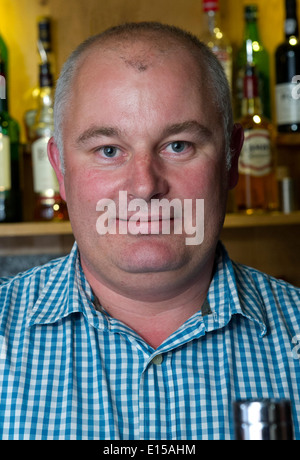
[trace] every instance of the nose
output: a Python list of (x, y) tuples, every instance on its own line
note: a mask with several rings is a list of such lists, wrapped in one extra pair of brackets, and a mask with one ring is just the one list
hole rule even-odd
[(155, 157), (155, 154), (147, 153), (137, 153), (132, 159), (129, 166), (128, 185), (127, 189), (129, 197), (142, 199), (149, 203), (152, 198), (160, 199), (168, 193), (169, 187), (168, 181), (166, 175), (165, 169), (160, 159)]

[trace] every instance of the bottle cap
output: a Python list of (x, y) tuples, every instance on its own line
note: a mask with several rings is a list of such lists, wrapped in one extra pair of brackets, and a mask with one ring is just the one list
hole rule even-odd
[(203, 8), (204, 12), (213, 11), (219, 11), (219, 0), (203, 0)]
[(255, 400), (242, 400), (234, 403), (234, 411), (235, 433), (236, 440), (293, 440), (293, 434), (292, 418), (290, 401), (277, 399), (257, 399)]
[(257, 5), (246, 5), (244, 11), (244, 16), (246, 21), (256, 21), (258, 16), (258, 9)]

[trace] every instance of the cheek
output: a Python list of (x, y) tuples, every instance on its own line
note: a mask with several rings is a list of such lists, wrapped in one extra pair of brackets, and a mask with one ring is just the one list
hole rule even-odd
[(96, 211), (96, 206), (98, 201), (103, 198), (113, 198), (115, 185), (114, 181), (99, 173), (98, 171), (80, 168), (71, 168), (67, 169), (65, 181), (67, 201), (69, 204), (73, 203), (81, 207), (83, 212), (92, 208)]
[[(199, 224), (204, 218), (204, 228), (205, 226), (204, 236), (205, 240), (213, 240), (221, 227), (226, 209), (227, 194), (226, 187), (225, 172), (220, 163), (213, 160), (208, 160), (199, 165), (199, 168), (195, 168), (187, 175), (188, 179), (185, 190), (181, 196), (204, 200), (204, 214), (201, 214), (200, 207), (197, 214), (194, 201), (193, 213), (193, 217), (192, 221), (194, 226)], [(200, 215), (199, 220), (196, 219), (200, 211)]]
[[(203, 193), (205, 212), (205, 220), (206, 228), (211, 232), (214, 226), (217, 233), (222, 225), (226, 209), (227, 195), (227, 190), (226, 169), (221, 167), (220, 163), (215, 163), (208, 170), (205, 176), (203, 184), (205, 184)], [(206, 238), (207, 236), (207, 229), (206, 231)]]
[(208, 160), (195, 167), (189, 169), (183, 176), (181, 173), (178, 179), (179, 188), (181, 188), (181, 195), (187, 198), (196, 198), (208, 200), (210, 201), (224, 193), (224, 188), (223, 186), (225, 182), (224, 178), (224, 174), (219, 162), (212, 160)]

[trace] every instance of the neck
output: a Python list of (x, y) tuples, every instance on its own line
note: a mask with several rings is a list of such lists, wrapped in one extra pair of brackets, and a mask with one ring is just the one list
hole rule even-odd
[(243, 116), (250, 115), (261, 115), (262, 113), (261, 102), (259, 98), (248, 98), (250, 99), (245, 98), (243, 101), (242, 106), (242, 114)]
[(113, 289), (102, 282), (92, 274), (84, 260), (81, 260), (82, 266), (87, 279), (102, 308), (113, 317), (119, 320), (135, 331), (143, 339), (152, 347), (156, 348), (160, 345), (186, 321), (198, 311), (200, 310), (205, 300), (211, 280), (213, 267), (213, 260), (208, 270), (206, 266), (206, 273), (204, 277), (199, 278), (190, 286), (182, 290), (162, 299), (156, 298), (144, 300), (140, 298), (131, 298)]
[(257, 22), (251, 21), (246, 24), (245, 35), (244, 40), (252, 39), (250, 40), (255, 41), (256, 41), (260, 42), (260, 38), (259, 31), (257, 26)]

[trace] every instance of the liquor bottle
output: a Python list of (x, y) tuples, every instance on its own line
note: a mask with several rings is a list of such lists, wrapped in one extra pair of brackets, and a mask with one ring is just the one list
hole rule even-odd
[(243, 83), (244, 73), (247, 63), (254, 63), (257, 70), (259, 82), (259, 94), (261, 95), (262, 109), (262, 114), (271, 121), (270, 86), (270, 60), (268, 51), (265, 48), (261, 40), (258, 22), (258, 9), (257, 5), (249, 5), (244, 7), (244, 15), (245, 23), (243, 43), (237, 54), (235, 76), (235, 116), (237, 119), (241, 117), (243, 94)]
[(53, 134), (54, 125), (53, 118), (53, 79), (50, 68), (49, 62), (43, 62), (40, 66), (40, 74), (39, 78), (40, 86), (38, 108), (35, 123), (32, 129), (34, 140), (31, 146), (33, 171), (33, 178), (35, 197), (35, 203), (34, 220), (68, 220), (67, 208), (59, 193), (59, 187), (55, 172), (48, 158), (47, 151), (47, 145), (50, 138)]
[(296, 13), (297, 9), (297, 4), (296, 0), (286, 0), (285, 4), (286, 8), (285, 34), (286, 40), (277, 49), (275, 54), (276, 68), (276, 100), (277, 128), (279, 132), (290, 133), (300, 133), (300, 99), (296, 93), (297, 77), (300, 81), (300, 47), (298, 22)]
[[(22, 199), (20, 187), (20, 144), (19, 142), (20, 132), (18, 123), (11, 117), (8, 111), (7, 101), (6, 97), (0, 97), (0, 222), (17, 222), (22, 220)], [(3, 83), (7, 81), (5, 70), (4, 61), (2, 61), (0, 55), (0, 76)], [(1, 96), (5, 95), (8, 91), (3, 91)]]
[(250, 400), (242, 400), (234, 402), (233, 406), (234, 418), (234, 422), (235, 440), (249, 441), (254, 440), (294, 440), (294, 432), (292, 416), (291, 404), (289, 400), (279, 399), (252, 399)]
[(223, 67), (229, 83), (230, 87), (232, 87), (232, 48), (229, 42), (220, 27), (219, 14), (219, 0), (203, 0), (203, 11), (206, 13), (208, 30), (201, 38), (212, 51), (218, 58), (221, 63)]
[(236, 205), (238, 210), (250, 214), (257, 212), (262, 212), (275, 210), (278, 208), (277, 187), (275, 165), (274, 140), (275, 131), (271, 123), (263, 116), (261, 102), (258, 91), (258, 79), (254, 65), (248, 64), (245, 71), (244, 82), (244, 94), (242, 112), (243, 116), (239, 121), (244, 129), (245, 141), (239, 159), (239, 180), (235, 191)]
[[(37, 22), (38, 36), (37, 40), (38, 48), (39, 52), (41, 56), (41, 62), (47, 62), (50, 64), (51, 72), (55, 76), (55, 61), (52, 46), (51, 32), (52, 28), (52, 23), (50, 17), (40, 17)], [(26, 105), (29, 107), (26, 111), (24, 115), (24, 121), (27, 141), (32, 143), (33, 134), (32, 130), (35, 122), (36, 115), (40, 89), (39, 84), (32, 88), (27, 92), (25, 97), (26, 101)]]

